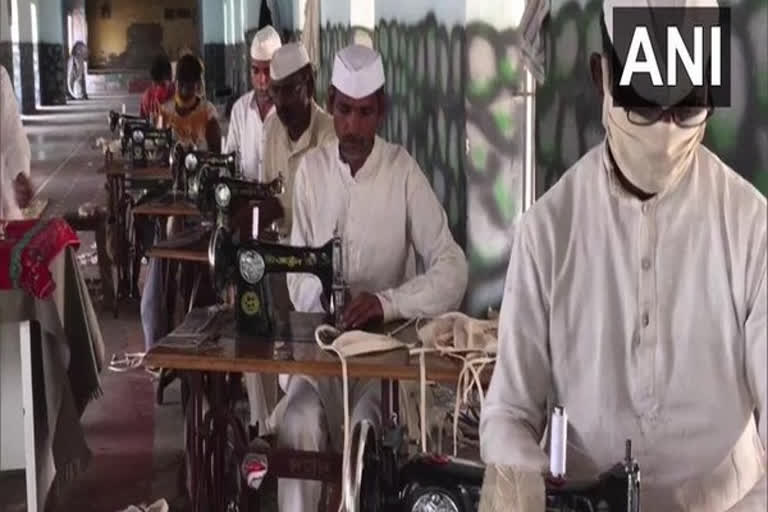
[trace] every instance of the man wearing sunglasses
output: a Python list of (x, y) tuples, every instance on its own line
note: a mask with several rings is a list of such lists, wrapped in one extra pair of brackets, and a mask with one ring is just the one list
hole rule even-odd
[(254, 36), (250, 50), (251, 62), (250, 78), (253, 90), (244, 95), (234, 104), (230, 118), (229, 130), (225, 149), (226, 153), (236, 151), (240, 154), (241, 169), (245, 178), (254, 181), (263, 181), (262, 164), (264, 141), (264, 123), (268, 115), (275, 113), (269, 92), (270, 80), (270, 65), (274, 52), (281, 47), (280, 37), (273, 27), (267, 26), (257, 32)]
[[(544, 478), (549, 466), (540, 445), (552, 405), (563, 405), (568, 413), (567, 479), (592, 480), (623, 459), (625, 439), (630, 439), (642, 473), (641, 508), (655, 511), (748, 512), (766, 509), (766, 307), (766, 198), (701, 144), (711, 107), (707, 90), (676, 91), (677, 101), (660, 101), (645, 91), (610, 87), (620, 66), (613, 47), (613, 9), (620, 0), (607, 0), (603, 7), (603, 54), (591, 57), (592, 74), (603, 101), (604, 141), (585, 155), (522, 218), (516, 226), (500, 316), (498, 360), (484, 404), (480, 428), (481, 457), (488, 464), (480, 512), (507, 510), (541, 512), (544, 508)], [(702, 6), (703, 1), (624, 0), (620, 7)]]

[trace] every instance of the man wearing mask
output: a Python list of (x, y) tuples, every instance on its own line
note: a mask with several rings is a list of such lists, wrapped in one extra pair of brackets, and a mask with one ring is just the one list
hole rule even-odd
[[(642, 473), (641, 502), (644, 511), (752, 512), (766, 510), (765, 448), (766, 435), (766, 200), (760, 193), (701, 144), (712, 103), (681, 106), (680, 100), (642, 109), (615, 87), (623, 63), (613, 46), (615, 3), (608, 0), (603, 7), (603, 54), (591, 56), (592, 75), (602, 97), (606, 139), (578, 162), (518, 221), (500, 315), (498, 359), (483, 408), (480, 427), (481, 456), (488, 465), (480, 510), (544, 511), (544, 474), (548, 464), (539, 444), (548, 419), (548, 403), (565, 406), (569, 422), (567, 455), (569, 480), (592, 479), (623, 458), (625, 439), (630, 439)], [(621, 3), (620, 7), (693, 7), (692, 3), (639, 1)], [(671, 90), (672, 98), (685, 98), (682, 90)]]
[[(381, 56), (370, 48), (354, 45), (341, 50), (335, 59), (329, 96), (329, 103), (338, 140), (309, 151), (298, 168), (294, 188), (293, 218), (291, 245), (322, 246), (338, 232), (343, 242), (345, 280), (349, 283), (352, 299), (343, 312), (343, 329), (362, 329), (373, 324), (407, 318), (434, 316), (456, 309), (462, 301), (468, 278), (467, 264), (463, 253), (452, 237), (446, 215), (423, 172), (403, 147), (391, 144), (376, 136), (376, 130), (388, 110)], [(296, 375), (281, 383), (286, 393), (284, 415), (278, 426), (278, 443), (297, 450), (323, 451), (330, 437), (335, 448), (341, 448), (342, 402), (342, 383), (340, 379), (317, 379)], [(277, 502), (281, 511), (317, 510), (321, 489), (320, 482), (280, 479)], [(357, 380), (350, 383), (352, 425), (363, 418), (380, 425), (380, 382)], [(298, 311), (321, 312), (321, 284), (314, 275), (288, 274), (288, 283), (291, 299)], [(412, 250), (424, 264), (425, 272), (412, 278), (407, 274), (409, 254)]]
[(252, 181), (263, 181), (262, 170), (262, 160), (264, 148), (264, 122), (268, 115), (274, 112), (273, 104), (269, 94), (270, 76), (270, 65), (274, 52), (281, 47), (280, 37), (273, 27), (268, 26), (256, 32), (251, 47), (251, 71), (250, 76), (253, 90), (240, 98), (234, 105), (231, 113), (228, 136), (225, 150), (226, 154), (235, 151), (239, 152), (243, 176)]
[(29, 143), (23, 127), (12, 83), (6, 69), (0, 65), (0, 220), (22, 220), (22, 214), (21, 209), (27, 206), (33, 195), (32, 187), (29, 180), (31, 153)]

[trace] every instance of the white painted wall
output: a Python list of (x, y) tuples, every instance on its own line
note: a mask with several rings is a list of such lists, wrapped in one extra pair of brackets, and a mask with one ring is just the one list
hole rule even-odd
[(10, 20), (10, 14), (8, 11), (9, 2), (5, 1), (0, 1), (0, 41), (4, 42), (11, 41)]
[(202, 0), (202, 14), (203, 18), (202, 34), (203, 44), (218, 43), (224, 43), (224, 14), (223, 10), (224, 0)]
[(358, 1), (367, 1), (365, 0), (321, 0), (321, 26), (324, 26), (329, 23), (333, 25), (339, 24), (346, 25), (350, 24), (351, 3)]

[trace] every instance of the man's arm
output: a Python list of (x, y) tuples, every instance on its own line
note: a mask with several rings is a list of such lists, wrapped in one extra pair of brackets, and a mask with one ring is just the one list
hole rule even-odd
[[(768, 412), (768, 402), (766, 365), (768, 364), (768, 324), (766, 276), (767, 269), (764, 262), (761, 272), (756, 277), (760, 279), (745, 325), (747, 379), (756, 405), (756, 411), (758, 422), (758, 429), (763, 449), (763, 466), (766, 467), (765, 456), (765, 450), (768, 446), (767, 439), (768, 422), (766, 416)], [(728, 512), (764, 512), (768, 506), (768, 486), (765, 473), (751, 491), (737, 504)], [(762, 254), (764, 258), (766, 245), (762, 245)]]
[(453, 310), (460, 306), (466, 289), (468, 278), (468, 266), (463, 252), (453, 238), (448, 225), (447, 217), (425, 176), (414, 161), (414, 169), (409, 173), (407, 187), (407, 221), (411, 241), (425, 268), (425, 273), (419, 275), (398, 287), (380, 292), (376, 295), (381, 303), (384, 322), (399, 318), (430, 317)]
[(224, 153), (230, 153), (236, 151), (240, 151), (241, 143), (241, 126), (242, 122), (241, 107), (241, 100), (238, 100), (234, 105), (231, 112), (227, 138)]
[[(294, 246), (312, 246), (314, 243), (311, 220), (311, 204), (306, 181), (305, 161), (303, 158), (298, 168), (294, 184), (293, 207), (294, 215), (290, 240), (290, 244)], [(324, 309), (321, 302), (322, 286), (319, 279), (311, 274), (288, 273), (286, 277), (290, 298), (296, 310), (300, 312), (323, 312)]]
[(480, 434), (481, 457), (486, 464), (509, 466), (519, 471), (540, 472), (546, 470), (548, 462), (539, 445), (547, 420), (547, 401), (552, 381), (548, 345), (548, 303), (542, 277), (527, 239), (526, 226), (518, 224), (511, 252), (499, 322), (497, 359), (490, 384), (481, 413)]

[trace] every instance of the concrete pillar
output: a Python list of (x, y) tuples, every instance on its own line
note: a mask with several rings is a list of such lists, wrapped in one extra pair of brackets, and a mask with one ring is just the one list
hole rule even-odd
[(0, 65), (4, 66), (13, 81), (13, 68), (11, 30), (10, 26), (11, 22), (11, 15), (8, 11), (10, 4), (7, 0), (0, 2)]
[(222, 88), (226, 82), (226, 55), (224, 15), (224, 3), (228, 0), (200, 0), (200, 6), (202, 29), (202, 56), (205, 62), (205, 74), (206, 90), (210, 100), (217, 90)]
[(39, 63), (40, 103), (44, 105), (61, 105), (66, 103), (67, 48), (65, 42), (64, 17), (61, 0), (35, 0), (37, 4), (38, 41), (37, 48)]

